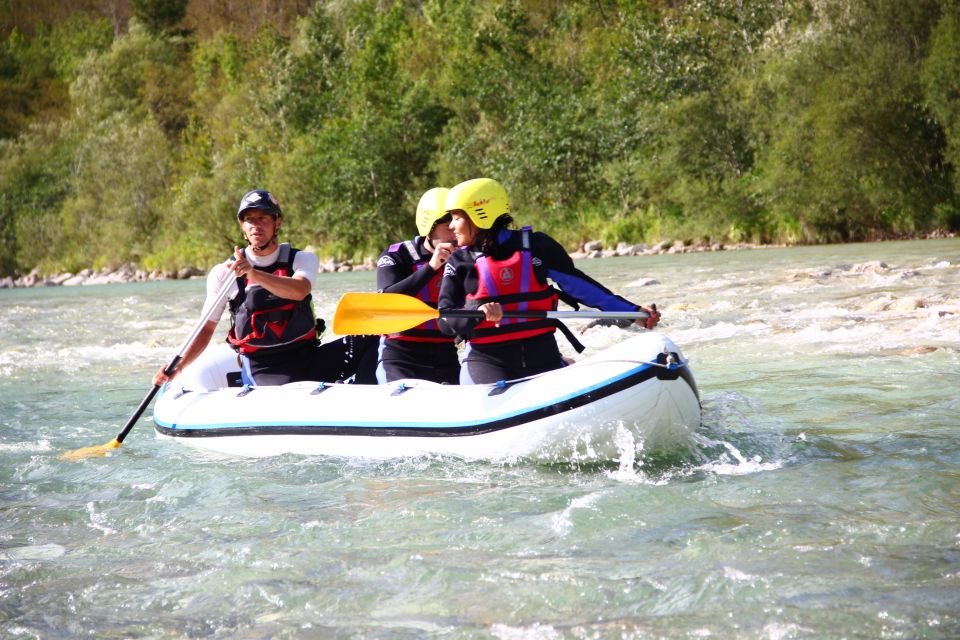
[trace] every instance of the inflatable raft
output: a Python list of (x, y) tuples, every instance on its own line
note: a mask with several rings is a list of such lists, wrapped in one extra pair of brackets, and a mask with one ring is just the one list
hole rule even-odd
[(228, 349), (211, 349), (162, 390), (153, 411), (157, 434), (198, 447), (232, 455), (259, 456), (294, 454), (379, 458), (450, 454), (468, 459), (513, 460), (524, 458), (555, 461), (616, 460), (628, 452), (683, 446), (701, 422), (698, 390), (686, 359), (676, 345), (662, 334), (646, 331), (565, 368), (523, 380), (471, 386), (441, 385), (420, 380), (405, 380), (383, 385), (328, 384), (303, 382), (274, 387), (230, 387), (228, 381), (238, 376), (235, 354)]

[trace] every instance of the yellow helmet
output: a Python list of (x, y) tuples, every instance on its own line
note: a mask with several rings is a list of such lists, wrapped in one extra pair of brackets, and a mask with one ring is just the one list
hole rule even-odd
[(437, 221), (446, 216), (445, 203), (445, 199), (450, 189), (437, 187), (430, 189), (424, 193), (419, 201), (416, 212), (416, 226), (421, 236), (427, 236), (433, 228)]
[(497, 218), (509, 213), (510, 205), (506, 190), (499, 182), (488, 178), (479, 178), (463, 182), (450, 189), (445, 201), (445, 208), (447, 212), (458, 210), (464, 211), (474, 224), (480, 229), (490, 229)]

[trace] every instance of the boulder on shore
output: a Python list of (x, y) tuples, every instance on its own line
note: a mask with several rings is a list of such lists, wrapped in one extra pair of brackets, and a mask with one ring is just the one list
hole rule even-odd
[(184, 267), (177, 271), (176, 278), (181, 280), (185, 279), (189, 279), (196, 276), (201, 276), (205, 275), (204, 272), (194, 267)]

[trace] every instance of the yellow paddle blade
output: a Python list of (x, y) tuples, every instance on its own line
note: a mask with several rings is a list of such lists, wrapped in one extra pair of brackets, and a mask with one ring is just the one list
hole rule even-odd
[(59, 459), (64, 460), (77, 460), (89, 457), (104, 456), (113, 449), (120, 448), (121, 444), (116, 438), (106, 444), (82, 448), (60, 454)]
[(388, 334), (412, 328), (426, 321), (438, 318), (439, 312), (417, 298), (401, 294), (379, 293), (347, 292), (341, 298), (334, 313), (333, 324), (333, 332), (339, 335), (359, 334), (364, 335)]

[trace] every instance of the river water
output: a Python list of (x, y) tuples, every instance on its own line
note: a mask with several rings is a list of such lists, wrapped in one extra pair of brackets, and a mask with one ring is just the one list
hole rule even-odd
[[(631, 300), (658, 303), (665, 314), (661, 329), (686, 351), (700, 386), (705, 421), (686, 452), (639, 454), (630, 462), (504, 463), (427, 458), (374, 461), (300, 457), (216, 458), (154, 435), (149, 420), (140, 422), (119, 451), (74, 463), (57, 459), (63, 451), (110, 441), (145, 394), (153, 371), (173, 354), (200, 314), (202, 280), (0, 291), (0, 633), (0, 638), (532, 638), (955, 638), (960, 632), (960, 239), (587, 260), (580, 266)], [(322, 274), (315, 289), (319, 312), (329, 317), (341, 292), (373, 288), (373, 273)], [(597, 349), (630, 335), (621, 329), (596, 327), (581, 338)]]

